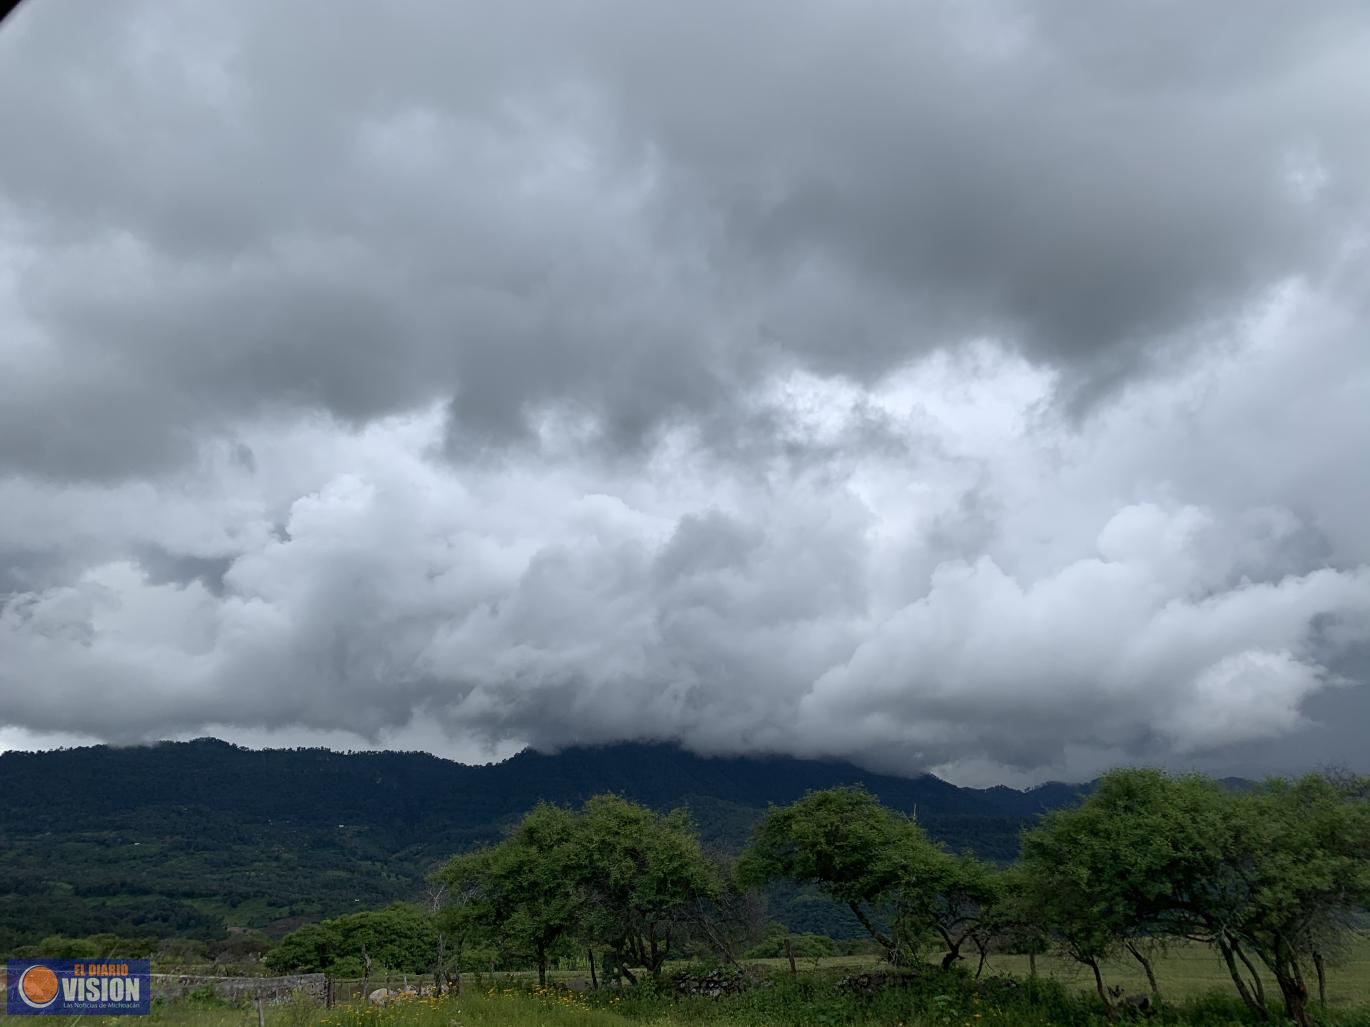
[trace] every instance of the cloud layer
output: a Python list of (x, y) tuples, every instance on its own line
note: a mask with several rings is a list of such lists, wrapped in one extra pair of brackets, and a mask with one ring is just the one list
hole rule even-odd
[(0, 35), (0, 228), (0, 741), (133, 740), (214, 730), (240, 737), (417, 746), (464, 755), (630, 737), (677, 738), (704, 751), (789, 751), (980, 779), (1079, 775), (1121, 758), (1230, 765), (1363, 758), (1347, 719), (1370, 718), (1369, 358), (1365, 352), (1370, 13), (1350, 3), (1292, 15), (1281, 5), (1126, 4), (1091, 14), (1054, 2), (739, 6), (398, 4), (244, 4), (213, 14), (158, 2), (106, 11), (46, 0), (24, 6)]

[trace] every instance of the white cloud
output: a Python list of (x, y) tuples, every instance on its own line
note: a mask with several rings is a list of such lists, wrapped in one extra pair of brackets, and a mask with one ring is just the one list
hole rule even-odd
[[(816, 378), (778, 380), (762, 402), (792, 430), (831, 445), (820, 461), (757, 467), (717, 458), (677, 433), (647, 462), (554, 456), (453, 466), (434, 455), (443, 424), (437, 407), (348, 432), (320, 418), (242, 424), (237, 441), (209, 444), (195, 472), (154, 484), (70, 487), (11, 477), (0, 484), (0, 526), (14, 544), (65, 548), (86, 562), (72, 583), (11, 597), (1, 620), (0, 718), (34, 732), (75, 732), (125, 740), (221, 730), (247, 737), (349, 738), (466, 753), (634, 736), (675, 737), (702, 749), (834, 753), (903, 769), (931, 766), (978, 781), (997, 766), (1004, 776), (1060, 776), (1104, 757), (1179, 758), (1301, 730), (1304, 702), (1338, 682), (1327, 663), (1367, 634), (1370, 574), (1357, 560), (1359, 540), (1326, 533), (1344, 499), (1332, 479), (1307, 494), (1224, 475), (1235, 448), (1223, 429), (1261, 398), (1274, 410), (1294, 353), (1322, 368), (1318, 384), (1364, 395), (1370, 375), (1346, 364), (1339, 335), (1304, 336), (1288, 316), (1254, 327), (1252, 341), (1173, 381), (1145, 386), (1080, 430), (1042, 412), (1050, 380), (986, 345), (972, 363), (935, 359), (871, 390)], [(197, 577), (153, 583), (125, 554), (143, 544), (231, 562), (214, 589)], [(874, 410), (893, 446), (848, 447), (838, 444)], [(1370, 414), (1347, 398), (1341, 411), (1348, 440)], [(1272, 461), (1275, 482), (1305, 483), (1308, 469)]]
[(1285, 760), (1366, 759), (1354, 723), (1370, 714), (1367, 305), (1367, 23), (1364, 6), (1100, 9), (1038, 1), (991, 17), (949, 4), (792, 5), (759, 19), (736, 5), (611, 5), (570, 16), (535, 5), (401, 3), (381, 19), (351, 5), (230, 4), (207, 19), (155, 2), (110, 10), (47, 0), (22, 7), (0, 35), (0, 131), (16, 143), (0, 166), (0, 741), (198, 734), (421, 746), (464, 754), (650, 734), (708, 749), (835, 753), (902, 770), (931, 765), (971, 780), (1080, 776), (1116, 758), (1205, 762), (1285, 744)]

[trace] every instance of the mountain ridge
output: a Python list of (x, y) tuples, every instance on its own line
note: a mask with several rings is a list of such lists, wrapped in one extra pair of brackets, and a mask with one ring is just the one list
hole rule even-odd
[[(1088, 786), (964, 789), (929, 774), (907, 777), (869, 772), (847, 762), (776, 756), (701, 756), (667, 743), (639, 742), (565, 749), (553, 754), (528, 749), (498, 763), (468, 765), (423, 752), (253, 749), (211, 738), (137, 746), (96, 746), (0, 754), (0, 945), (26, 943), (43, 934), (140, 933), (211, 935), (230, 926), (281, 929), (299, 921), (421, 896), (426, 872), (453, 853), (494, 840), (539, 800), (572, 806), (599, 792), (615, 792), (655, 808), (687, 807), (707, 847), (736, 852), (769, 805), (794, 801), (808, 791), (842, 785), (862, 785), (892, 808), (915, 814), (929, 834), (951, 847), (1002, 862), (1016, 853), (1018, 833), (1041, 813), (1076, 800)], [(799, 929), (841, 930), (832, 910), (809, 899), (773, 908), (773, 915)]]

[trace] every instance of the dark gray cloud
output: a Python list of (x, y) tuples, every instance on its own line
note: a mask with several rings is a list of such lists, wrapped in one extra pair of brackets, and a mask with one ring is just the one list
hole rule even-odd
[(937, 766), (966, 778), (1070, 776), (1120, 758), (1238, 764), (1278, 737), (1283, 759), (1354, 748), (1349, 734), (1314, 723), (1363, 708), (1370, 485), (1358, 448), (1370, 432), (1364, 293), (1370, 166), (1370, 11), (1360, 4), (1009, 3), (703, 4), (241, 3), (212, 12), (149, 2), (89, 9), (77, 0), (37, 0), (0, 33), (0, 530), (0, 738), (140, 737), (219, 730), (481, 750), (649, 735), (713, 750), (762, 749), (845, 755), (896, 768)]
[(991, 10), (966, 4), (788, 5), (784, 15), (731, 4), (570, 6), (397, 3), (382, 15), (363, 4), (239, 5), (203, 19), (151, 3), (94, 15), (57, 0), (21, 12), (2, 38), (0, 127), (13, 142), (0, 182), (21, 252), (41, 252), (15, 271), (24, 313), (48, 358), (19, 368), (0, 435), (7, 465), (33, 473), (104, 475), (187, 460), (196, 433), (270, 406), (317, 407), (354, 422), (452, 396), (453, 454), (533, 439), (528, 424), (548, 407), (566, 407), (594, 424), (598, 441), (636, 448), (683, 418), (735, 419), (757, 380), (785, 365), (872, 382), (921, 353), (987, 333), (1064, 372), (1059, 389), (1079, 401), (1186, 357), (1281, 277), (1325, 269), (1364, 215), (1370, 168), (1362, 65), (1370, 24), (1362, 5), (1207, 9), (1133, 3), (1091, 15), (1050, 3)]

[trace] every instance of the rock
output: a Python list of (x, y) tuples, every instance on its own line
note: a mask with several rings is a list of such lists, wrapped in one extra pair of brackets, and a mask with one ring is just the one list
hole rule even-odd
[(1134, 1016), (1151, 1017), (1155, 1012), (1155, 1007), (1148, 995), (1128, 995), (1122, 1002), (1123, 1007)]
[(368, 997), (368, 1002), (374, 1005), (382, 1006), (388, 1003), (391, 997), (391, 992), (385, 988), (380, 988), (371, 992)]
[(851, 994), (867, 997), (872, 997), (878, 993), (892, 987), (905, 987), (912, 981), (914, 975), (904, 972), (882, 971), (871, 971), (848, 975), (840, 979), (837, 984), (838, 988)]
[(672, 980), (677, 993), (683, 995), (712, 998), (730, 994), (738, 994), (755, 985), (757, 981), (741, 970), (728, 970), (720, 968), (702, 973), (679, 973)]

